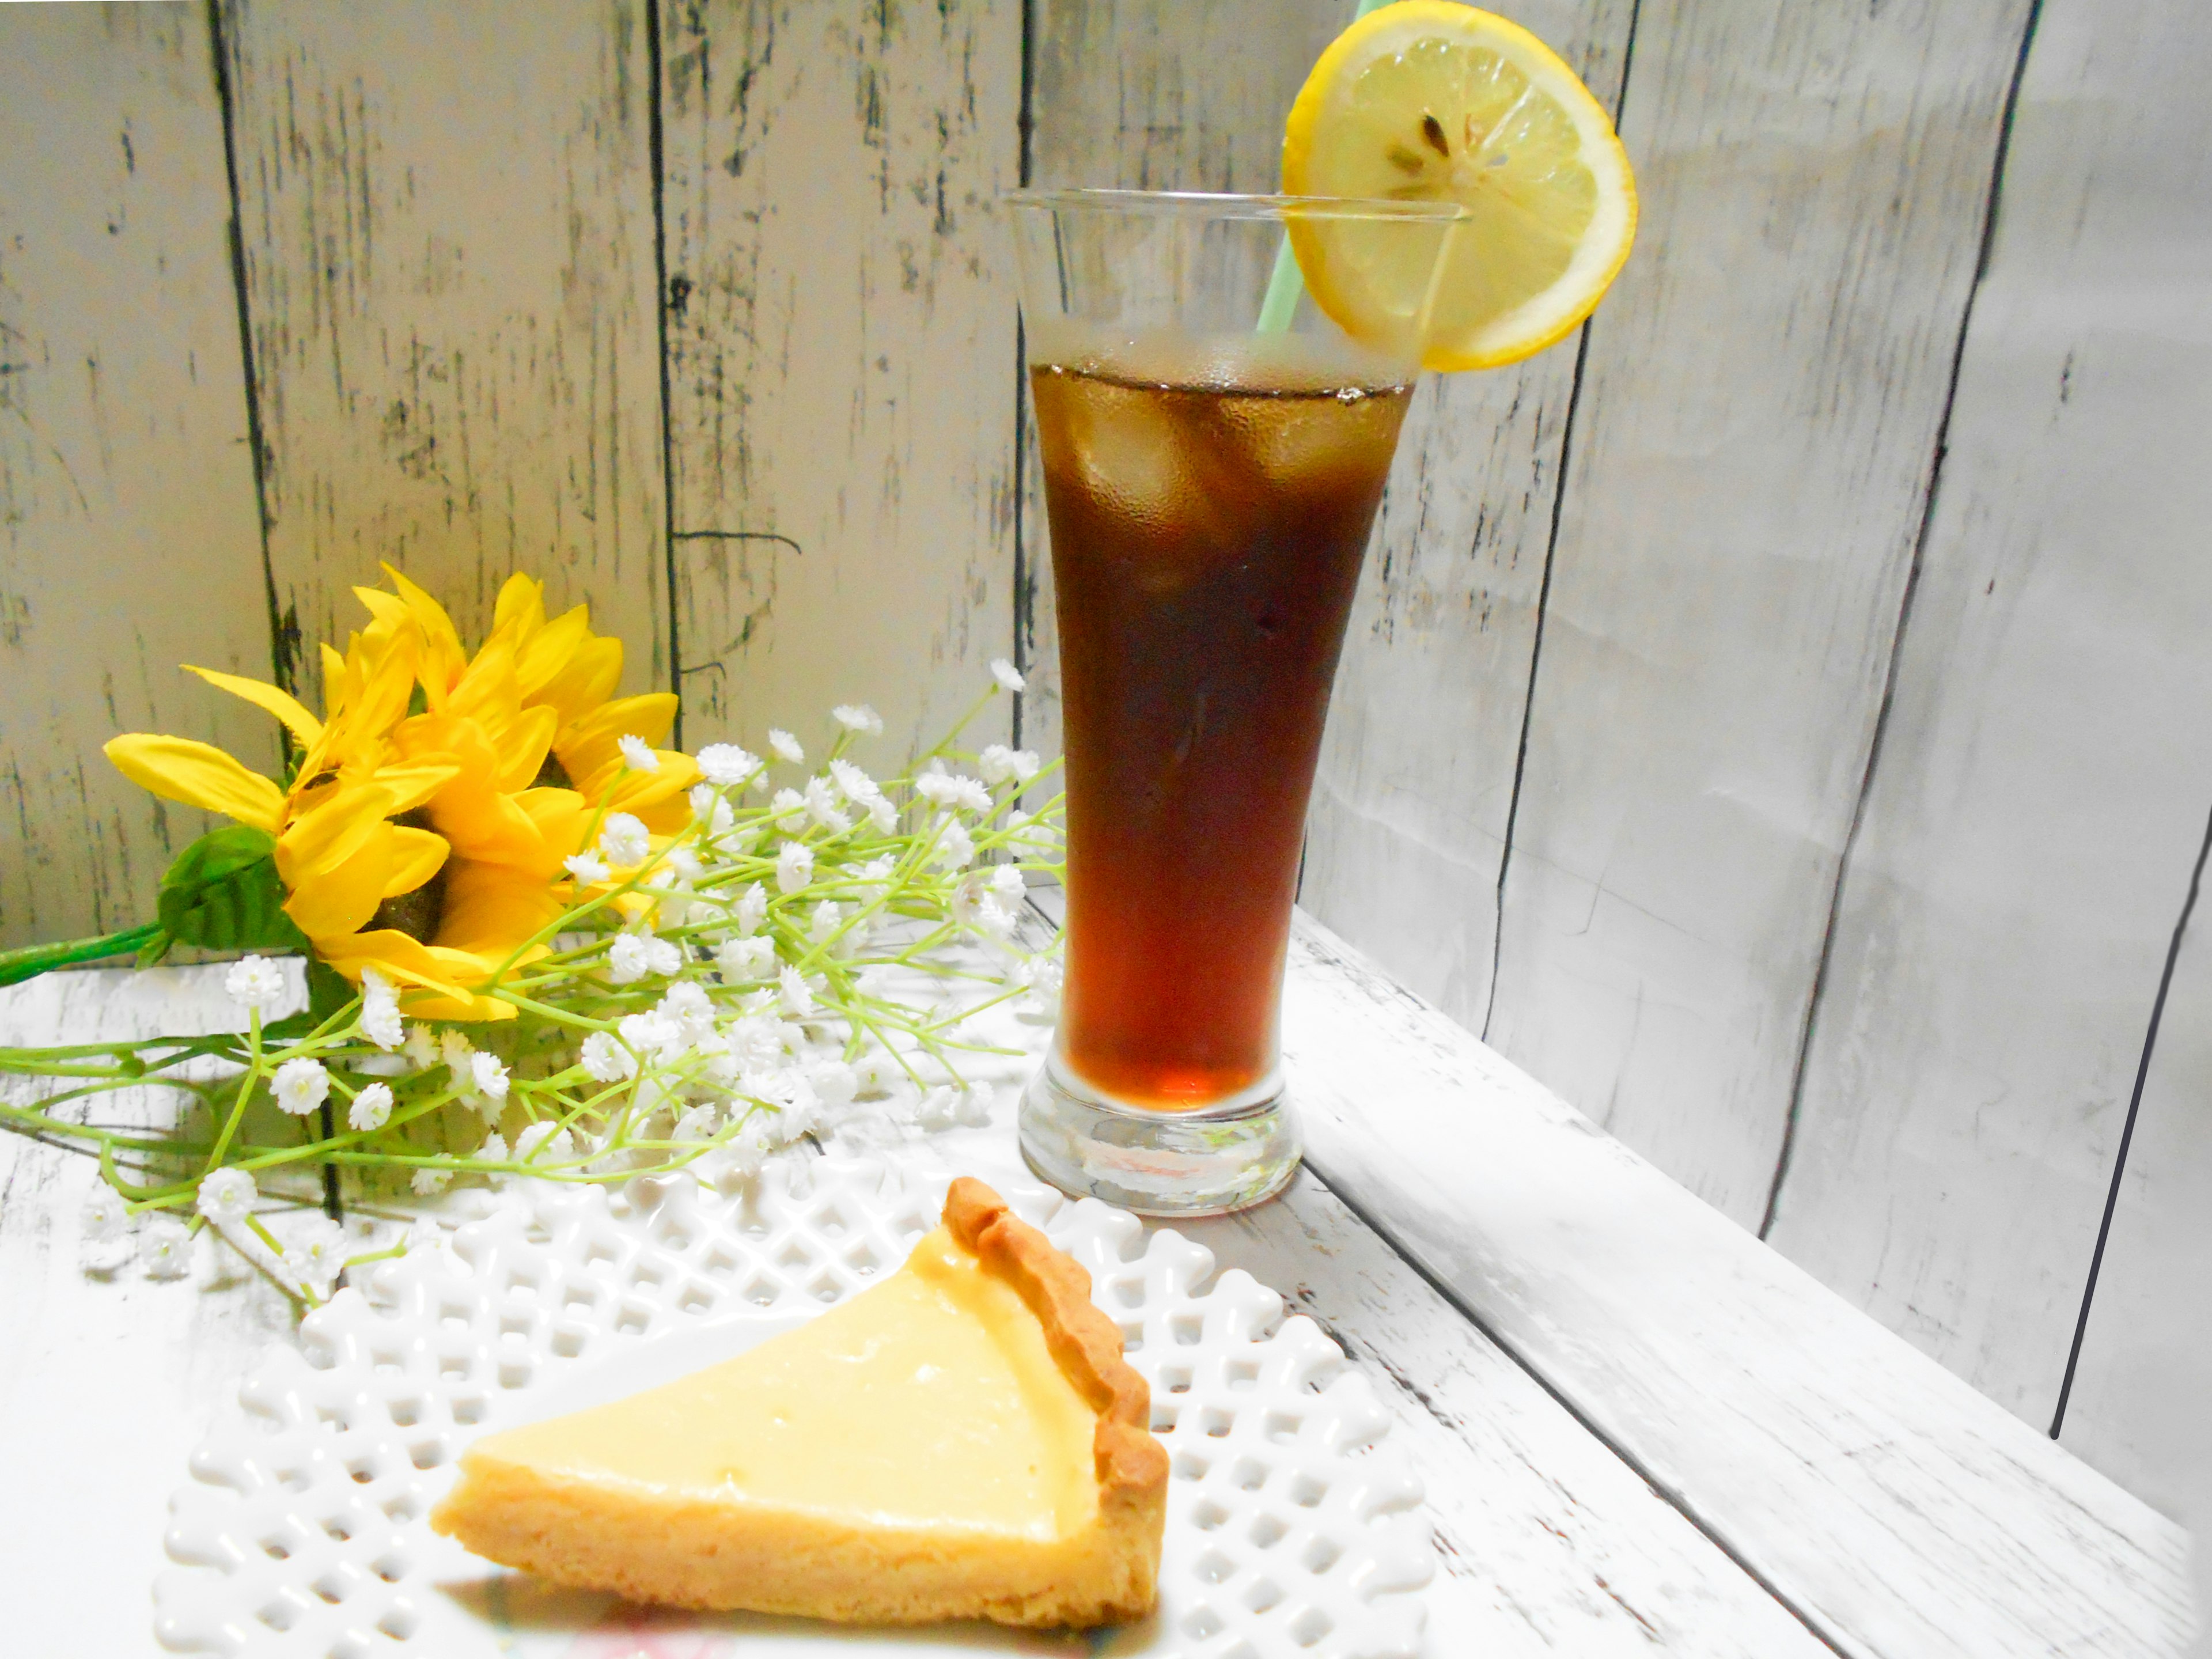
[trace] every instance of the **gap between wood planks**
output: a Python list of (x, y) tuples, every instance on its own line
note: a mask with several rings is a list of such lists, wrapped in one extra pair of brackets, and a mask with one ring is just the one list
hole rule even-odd
[(2208, 815), (2207, 825), (2170, 943), (2153, 1003), (2088, 1271), (2050, 1432), (2053, 1441), (2060, 1437), (2077, 1368), (2141, 1104), (2168, 995), (2188, 927), (2200, 896), (2208, 856), (2212, 856), (2212, 815)]
[(1843, 897), (1893, 708), (1906, 631), (1911, 617), (1948, 454), (1949, 434), (1972, 317), (1990, 265), (2014, 120), (2027, 65), (2040, 19), (2043, 0), (2031, 0), (1998, 126), (1983, 215), (1974, 277), (1962, 307), (1941, 418), (1936, 428), (1921, 516), (1891, 643), (1885, 681), (1850, 819), (1838, 861), (1814, 980), (1808, 995), (1777, 1160), (1757, 1237), (1765, 1241), (1776, 1223), (1781, 1195), (1790, 1171), (1801, 1114), (1808, 1058), (1817, 1033), (1818, 1011), (1826, 991)]
[[(1577, 330), (1576, 356), (1566, 412), (1563, 420), (1558, 474), (1540, 584), (1509, 806), (1500, 848), (1493, 915), (1493, 949), (1489, 986), (1480, 1036), (1486, 1042), (1495, 1006), (1501, 962), (1506, 887), (1532, 727), (1532, 715), (1556, 552), (1569, 479), (1576, 418), (1582, 398), (1590, 335), (1595, 313)], [(1619, 86), (1611, 115), (1616, 134), (1621, 125), (1632, 75), (1640, 18), (1641, 0), (1632, 0)]]

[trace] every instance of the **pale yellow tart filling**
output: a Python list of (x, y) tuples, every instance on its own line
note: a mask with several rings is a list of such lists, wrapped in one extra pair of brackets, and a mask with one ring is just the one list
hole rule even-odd
[(1012, 1624), (1088, 1626), (1140, 1616), (1153, 1601), (1165, 1484), (1165, 1455), (1146, 1429), (1144, 1385), (1120, 1358), (1119, 1332), (1087, 1302), (1087, 1276), (977, 1182), (961, 1181), (946, 1205), (946, 1224), (921, 1239), (906, 1266), (871, 1291), (734, 1359), (610, 1405), (487, 1437), (463, 1456), (460, 1480), (431, 1522), (479, 1554), (568, 1584), (614, 1590), (635, 1600), (879, 1623), (984, 1617)]

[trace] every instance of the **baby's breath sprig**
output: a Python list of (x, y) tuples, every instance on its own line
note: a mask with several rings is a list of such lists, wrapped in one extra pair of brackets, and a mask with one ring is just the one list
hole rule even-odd
[[(791, 732), (770, 730), (765, 758), (730, 742), (702, 747), (687, 827), (659, 836), (602, 793), (583, 851), (566, 860), (557, 915), (522, 940), (476, 993), (514, 1011), (506, 1020), (441, 1024), (408, 1017), (408, 992), (370, 966), (349, 1000), (279, 1018), (296, 994), (278, 961), (251, 954), (228, 969), (225, 989), (246, 1013), (242, 1032), (0, 1052), (0, 1071), (40, 1080), (35, 1101), (0, 1102), (0, 1124), (95, 1155), (104, 1178), (87, 1212), (87, 1238), (111, 1245), (133, 1231), (149, 1273), (182, 1273), (194, 1233), (210, 1227), (304, 1300), (319, 1300), (351, 1257), (337, 1227), (314, 1214), (273, 1231), (262, 1207), (286, 1176), (338, 1170), (359, 1201), (434, 1194), (466, 1179), (602, 1182), (696, 1166), (709, 1178), (746, 1178), (778, 1150), (873, 1111), (937, 1127), (978, 1116), (970, 1077), (976, 1055), (1003, 1053), (966, 1031), (973, 1015), (1017, 998), (1050, 1004), (1058, 965), (1016, 943), (1026, 884), (1061, 873), (1061, 795), (1048, 792), (1056, 764), (1000, 744), (963, 750), (960, 734), (1001, 690), (1019, 690), (1022, 677), (1001, 661), (987, 691), (945, 738), (898, 777), (877, 780), (853, 756), (884, 724), (866, 706), (840, 706), (817, 769)], [(188, 1108), (168, 1133), (75, 1121), (98, 1097), (151, 1084), (182, 1091)], [(619, 745), (629, 770), (656, 770), (662, 753), (627, 735)]]

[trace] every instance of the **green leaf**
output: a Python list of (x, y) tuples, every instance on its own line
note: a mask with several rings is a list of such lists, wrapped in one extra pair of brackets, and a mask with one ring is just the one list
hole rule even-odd
[(185, 848), (162, 877), (157, 908), (162, 927), (177, 942), (221, 951), (278, 949), (305, 951), (309, 942), (281, 908), (287, 895), (274, 863), (275, 839), (264, 831), (241, 824), (213, 830)]

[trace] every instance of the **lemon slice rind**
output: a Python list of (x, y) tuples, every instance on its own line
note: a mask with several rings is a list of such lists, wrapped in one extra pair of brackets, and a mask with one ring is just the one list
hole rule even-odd
[[(1285, 129), (1284, 189), (1291, 195), (1392, 197), (1403, 200), (1460, 201), (1474, 216), (1448, 231), (1437, 319), (1423, 354), (1423, 367), (1442, 372), (1497, 367), (1524, 359), (1566, 337), (1587, 318), (1626, 260), (1638, 220), (1632, 169), (1606, 112), (1572, 70), (1536, 37), (1506, 19), (1447, 0), (1397, 0), (1359, 18), (1324, 52), (1295, 102)], [(1590, 210), (1582, 224), (1547, 225), (1547, 212), (1571, 220), (1577, 203), (1534, 191), (1533, 202), (1439, 179), (1402, 179), (1403, 144), (1389, 170), (1377, 163), (1375, 112), (1353, 107), (1368, 71), (1423, 52), (1461, 54), (1464, 63), (1519, 82), (1523, 88), (1497, 124), (1500, 134), (1516, 117), (1539, 114), (1556, 145), (1564, 125), (1575, 140), (1565, 177), (1575, 185), (1574, 166), (1587, 175)], [(1376, 332), (1414, 303), (1411, 295), (1381, 296), (1341, 277), (1347, 262), (1330, 257), (1329, 239), (1345, 234), (1332, 221), (1291, 222), (1291, 244), (1316, 305), (1355, 337)], [(1564, 267), (1526, 298), (1460, 328), (1449, 319), (1452, 293), (1486, 274), (1474, 262), (1495, 258), (1516, 243), (1559, 242), (1564, 235), (1573, 240)]]

